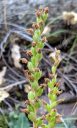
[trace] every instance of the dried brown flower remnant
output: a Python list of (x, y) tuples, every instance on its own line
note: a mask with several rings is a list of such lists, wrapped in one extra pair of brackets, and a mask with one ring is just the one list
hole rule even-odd
[(44, 10), (45, 13), (48, 13), (49, 9), (47, 6)]
[(31, 27), (30, 29), (27, 29), (27, 32), (32, 35), (33, 35), (34, 31)]
[(41, 12), (40, 11), (36, 11), (36, 16), (39, 17), (41, 16)]
[(60, 63), (62, 58), (61, 58), (60, 54), (60, 50), (54, 49), (56, 50), (52, 53), (50, 53), (49, 58), (54, 61), (55, 61), (56, 64), (57, 62), (57, 66), (59, 62)]
[(25, 58), (24, 58), (19, 59), (23, 62), (21, 63), (27, 64), (28, 62), (29, 61)]
[(34, 28), (32, 29), (38, 29), (40, 27), (38, 23), (33, 23), (32, 27)]
[(45, 37), (43, 37), (42, 40), (43, 43), (47, 42), (47, 38)]
[(39, 17), (42, 15), (43, 11), (43, 9), (38, 9), (40, 10), (36, 10), (36, 16)]
[(22, 110), (20, 111), (28, 114), (29, 112), (29, 110), (27, 109), (21, 109), (23, 108), (19, 109)]
[(32, 44), (33, 47), (36, 46), (36, 42), (33, 41)]
[(72, 11), (70, 12), (64, 11), (62, 15), (64, 21), (69, 25), (73, 25), (77, 24), (77, 13)]
[(31, 50), (27, 50), (26, 53), (27, 55), (31, 56), (32, 54)]
[(57, 114), (56, 117), (56, 123), (61, 123), (62, 122), (61, 117), (63, 117), (59, 114)]

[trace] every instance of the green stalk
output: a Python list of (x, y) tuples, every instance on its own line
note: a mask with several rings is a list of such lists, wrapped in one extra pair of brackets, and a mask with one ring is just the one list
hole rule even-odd
[[(60, 52), (59, 50), (55, 50), (54, 53), (51, 54), (52, 59), (53, 57), (54, 63), (51, 70), (52, 74), (51, 73), (52, 78), (51, 81), (48, 77), (44, 84), (41, 84), (39, 87), (39, 81), (42, 76), (42, 72), (39, 68), (39, 64), (42, 58), (42, 50), (46, 41), (46, 37), (44, 37), (42, 38), (41, 36), (44, 29), (45, 23), (47, 19), (48, 15), (48, 8), (44, 8), (46, 9), (39, 9), (36, 13), (36, 23), (33, 24), (33, 29), (30, 29), (29, 31), (32, 35), (33, 33), (33, 40), (31, 49), (28, 53), (30, 56), (31, 54), (31, 59), (29, 61), (27, 65), (28, 69), (26, 73), (26, 75), (29, 81), (30, 87), (28, 94), (28, 103), (27, 107), (28, 117), (32, 122), (33, 124), (33, 128), (40, 128), (38, 127), (45, 128), (54, 128), (58, 120), (59, 121), (61, 116), (57, 115), (56, 105), (61, 101), (57, 101), (57, 94), (60, 92), (58, 91), (57, 76), (56, 71), (58, 66), (60, 62)], [(48, 92), (48, 96), (50, 103), (46, 103), (48, 102), (42, 100), (39, 98), (42, 94), (45, 87), (47, 87), (51, 90)], [(47, 111), (47, 114), (40, 117), (37, 116), (37, 113), (42, 104)], [(47, 121), (47, 124), (44, 123), (44, 121)], [(25, 62), (26, 64), (26, 59)]]
[(42, 34), (44, 28), (45, 22), (48, 16), (48, 8), (44, 8), (46, 9), (41, 9), (36, 12), (36, 23), (33, 24), (33, 41), (32, 45), (34, 46), (31, 47), (31, 51), (32, 55), (30, 61), (28, 63), (28, 68), (29, 72), (28, 77), (31, 88), (30, 92), (28, 94), (29, 106), (28, 104), (27, 108), (29, 111), (28, 115), (29, 119), (33, 122), (33, 126), (34, 128), (38, 128), (41, 124), (42, 126), (43, 120), (42, 122), (41, 118), (37, 117), (37, 112), (41, 105), (41, 102), (39, 98), (42, 94), (43, 92), (43, 88), (41, 85), (40, 87), (38, 82), (39, 80), (42, 76), (42, 72), (39, 68), (39, 64), (42, 58), (42, 52), (41, 52), (44, 46), (44, 44), (46, 40), (46, 38), (41, 38), (41, 34)]

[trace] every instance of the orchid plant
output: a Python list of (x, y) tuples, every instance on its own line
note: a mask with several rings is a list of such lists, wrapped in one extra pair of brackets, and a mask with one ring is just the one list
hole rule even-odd
[[(27, 51), (27, 54), (31, 56), (30, 60), (28, 62), (25, 58), (24, 61), (26, 63), (27, 63), (28, 70), (24, 71), (27, 78), (28, 78), (29, 84), (28, 100), (26, 101), (27, 105), (27, 108), (24, 110), (28, 113), (28, 117), (33, 123), (33, 128), (54, 128), (57, 122), (60, 121), (60, 117), (57, 113), (56, 107), (60, 101), (58, 99), (57, 101), (57, 96), (59, 93), (58, 87), (59, 85), (57, 81), (57, 75), (56, 71), (58, 66), (60, 62), (60, 51), (56, 49), (55, 50), (53, 54), (51, 55), (54, 61), (54, 63), (51, 69), (50, 78), (45, 78), (45, 82), (44, 83), (39, 85), (39, 81), (42, 76), (42, 72), (39, 67), (40, 62), (43, 57), (42, 52), (42, 48), (43, 50), (46, 40), (47, 42), (46, 37), (43, 37), (41, 36), (45, 26), (45, 23), (48, 17), (48, 7), (45, 7), (47, 8), (37, 10), (36, 13), (36, 23), (33, 23), (32, 28), (28, 30), (29, 33), (33, 35), (33, 40), (31, 49)], [(48, 103), (40, 98), (45, 88), (49, 87), (48, 97), (50, 102)], [(41, 107), (42, 104), (44, 108), (47, 112), (47, 114), (43, 115), (40, 117), (38, 117), (37, 113), (39, 108)]]

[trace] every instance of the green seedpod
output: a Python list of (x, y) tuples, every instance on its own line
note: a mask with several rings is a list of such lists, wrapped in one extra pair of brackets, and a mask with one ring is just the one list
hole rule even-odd
[(43, 119), (42, 121), (40, 117), (39, 117), (36, 122), (37, 126), (38, 127), (42, 125), (43, 121)]
[(49, 124), (52, 122), (56, 123), (54, 122), (56, 122), (56, 118), (53, 114), (53, 116), (51, 115), (47, 117), (47, 120)]
[(40, 37), (41, 36), (41, 32), (40, 29), (36, 29), (38, 30), (35, 30), (34, 34)]
[(58, 87), (54, 87), (52, 91), (53, 91), (54, 94), (57, 94), (58, 90)]
[(51, 110), (51, 108), (50, 104), (47, 104), (45, 107), (48, 112), (52, 111)]
[(36, 57), (37, 56), (33, 56), (31, 59), (31, 64), (32, 62), (33, 67), (37, 67), (38, 61)]
[(49, 128), (47, 124), (43, 124), (42, 127), (43, 128)]
[(41, 105), (41, 102), (40, 101), (36, 101), (34, 105), (35, 110), (39, 109)]
[(35, 47), (32, 47), (31, 50), (33, 56), (36, 56), (37, 52)]
[(42, 19), (41, 17), (37, 17), (36, 20), (37, 23), (39, 23), (43, 20)]
[(38, 48), (42, 49), (44, 46), (44, 44), (41, 40), (39, 43), (38, 41), (37, 48)]
[(53, 121), (48, 123), (48, 128), (54, 128), (56, 123), (56, 122)]
[(30, 82), (31, 87), (36, 90), (38, 89), (38, 81), (35, 80), (34, 82)]
[(51, 102), (50, 106), (51, 108), (52, 109), (56, 107), (57, 105), (57, 101), (53, 101), (55, 102)]
[(27, 105), (27, 110), (28, 108), (29, 112), (34, 112), (34, 107), (31, 105)]
[(36, 72), (34, 72), (34, 77), (37, 82), (41, 77), (42, 75), (42, 72), (40, 71)]
[(28, 99), (30, 100), (34, 100), (35, 98), (35, 93), (32, 91), (31, 90), (28, 94)]
[(36, 56), (36, 57), (39, 62), (42, 58), (42, 54), (41, 53), (37, 53)]
[(54, 85), (53, 85), (52, 81), (49, 81), (48, 83), (48, 87), (52, 89), (53, 89)]
[(34, 112), (30, 112), (28, 115), (29, 121), (30, 119), (33, 123), (34, 122), (36, 121), (36, 117)]
[(28, 62), (28, 69), (31, 71), (33, 71), (34, 67), (32, 63), (33, 62)]
[(35, 30), (33, 37), (33, 41), (38, 42), (40, 41), (41, 37), (40, 38), (41, 33), (40, 29), (36, 29), (38, 30)]
[(57, 98), (56, 94), (52, 93), (49, 93), (48, 96), (51, 101), (52, 102), (57, 100)]
[(52, 109), (49, 114), (50, 114), (51, 117), (55, 117), (56, 120), (56, 110)]
[(56, 72), (56, 66), (53, 65), (52, 68), (52, 73), (55, 74)]
[(51, 82), (50, 80), (48, 83), (48, 87), (52, 89), (53, 89), (54, 86), (56, 82), (56, 77), (54, 77)]
[(43, 88), (41, 88), (39, 87), (36, 93), (36, 96), (41, 96), (43, 92)]
[(47, 20), (48, 14), (45, 13), (41, 16), (43, 21), (45, 22)]

